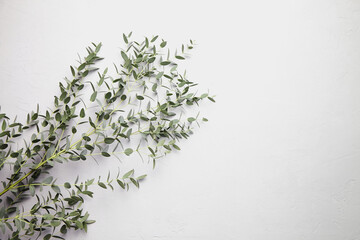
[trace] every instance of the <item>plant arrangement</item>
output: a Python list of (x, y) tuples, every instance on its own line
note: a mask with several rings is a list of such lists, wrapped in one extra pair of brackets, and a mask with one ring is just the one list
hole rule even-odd
[[(188, 80), (185, 71), (182, 75), (178, 70), (179, 64), (187, 58), (189, 52), (194, 46), (193, 40), (187, 45), (182, 45), (180, 50), (171, 54), (166, 41), (159, 40), (157, 36), (150, 38), (145, 37), (141, 42), (131, 41), (131, 33), (122, 37), (126, 46), (121, 52), (121, 64), (114, 64), (115, 76), (110, 76), (107, 68), (99, 70), (96, 66), (97, 62), (103, 59), (99, 54), (102, 44), (93, 44), (87, 48), (87, 56), (79, 60), (78, 66), (70, 66), (71, 76), (59, 83), (60, 93), (54, 97), (54, 106), (43, 112), (38, 108), (27, 115), (26, 123), (11, 119), (4, 113), (0, 113), (0, 170), (1, 174), (0, 205), (0, 239), (66, 239), (66, 233), (70, 230), (80, 230), (87, 231), (88, 225), (95, 222), (83, 208), (83, 203), (94, 195), (92, 188), (96, 186), (106, 189), (122, 188), (127, 189), (132, 185), (139, 187), (139, 183), (146, 175), (137, 176), (134, 169), (120, 172), (113, 178), (109, 172), (108, 177), (98, 177), (82, 181), (66, 182), (58, 183), (64, 179), (56, 179), (51, 175), (58, 165), (73, 161), (85, 161), (90, 158), (109, 157), (121, 158), (136, 154), (151, 161), (155, 168), (156, 160), (175, 150), (180, 150), (178, 144), (179, 140), (188, 138), (193, 132), (194, 125), (208, 120), (198, 115), (189, 115), (191, 109), (198, 106), (205, 99), (215, 102), (214, 98), (207, 93), (198, 94), (195, 88), (197, 84)], [(90, 81), (89, 76), (95, 74), (96, 81)], [(28, 207), (25, 202), (33, 203)]]

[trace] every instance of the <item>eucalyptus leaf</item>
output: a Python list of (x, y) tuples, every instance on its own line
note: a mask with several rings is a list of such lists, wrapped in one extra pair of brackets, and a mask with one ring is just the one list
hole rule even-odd
[(133, 149), (132, 148), (128, 148), (124, 150), (124, 153), (128, 156), (129, 156), (133, 153)]

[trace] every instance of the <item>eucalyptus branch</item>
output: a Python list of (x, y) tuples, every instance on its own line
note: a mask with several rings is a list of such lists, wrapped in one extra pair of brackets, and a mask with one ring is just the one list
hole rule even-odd
[[(86, 231), (88, 225), (94, 222), (82, 208), (86, 197), (92, 197), (94, 193), (88, 189), (95, 184), (105, 189), (114, 189), (113, 183), (128, 191), (130, 184), (138, 187), (141, 180), (145, 178), (146, 174), (134, 178), (134, 170), (128, 171), (120, 177), (120, 171), (114, 179), (109, 174), (105, 181), (99, 177), (97, 181), (91, 179), (78, 184), (78, 179), (72, 184), (68, 182), (57, 184), (51, 173), (52, 168), (69, 161), (86, 160), (90, 157), (128, 157), (137, 152), (142, 159), (145, 154), (155, 167), (156, 160), (180, 148), (178, 144), (179, 140), (186, 139), (194, 132), (194, 122), (198, 125), (208, 119), (188, 114), (205, 99), (215, 102), (214, 98), (207, 93), (199, 94), (191, 90), (198, 84), (188, 80), (185, 71), (182, 75), (178, 69), (178, 64), (186, 59), (189, 51), (194, 47), (193, 41), (171, 55), (169, 48), (166, 54), (161, 53), (168, 43), (163, 40), (158, 44), (158, 37), (146, 38), (141, 42), (131, 41), (131, 33), (123, 36), (126, 47), (121, 52), (121, 64), (115, 66), (116, 75), (110, 74), (108, 68), (101, 70), (93, 66), (102, 58), (98, 56), (102, 44), (93, 44), (87, 48), (88, 55), (75, 66), (70, 66), (71, 78), (59, 83), (60, 94), (54, 97), (54, 109), (41, 112), (38, 106), (36, 111), (28, 114), (26, 124), (16, 122), (10, 123), (10, 118), (4, 113), (0, 113), (1, 128), (0, 137), (0, 170), (4, 171), (4, 166), (10, 166), (10, 176), (1, 181), (3, 188), (0, 192), (0, 233), (7, 239), (28, 239), (36, 235), (44, 239), (57, 238), (64, 239), (66, 232), (70, 229)], [(17, 149), (12, 146), (13, 140), (21, 137), (25, 129), (33, 132), (29, 141), (24, 140), (24, 145)], [(37, 199), (32, 208), (27, 210), (21, 204), (29, 198)], [(98, 77), (96, 82), (87, 80), (87, 76), (96, 72)], [(42, 192), (45, 188), (48, 192), (45, 196)]]

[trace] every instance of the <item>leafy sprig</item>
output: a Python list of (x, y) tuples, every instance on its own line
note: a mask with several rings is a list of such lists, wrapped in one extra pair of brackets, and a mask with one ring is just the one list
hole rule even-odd
[[(135, 176), (135, 170), (131, 170), (120, 176), (120, 171), (114, 179), (108, 174), (106, 180), (94, 178), (78, 183), (78, 179), (73, 183), (66, 182), (58, 184), (51, 174), (51, 169), (68, 161), (86, 161), (90, 156), (96, 160), (97, 156), (124, 158), (136, 153), (142, 158), (147, 157), (155, 166), (156, 160), (175, 150), (181, 150), (177, 143), (182, 139), (186, 139), (193, 133), (194, 123), (204, 122), (208, 120), (200, 115), (189, 116), (188, 111), (207, 99), (214, 102), (214, 97), (206, 93), (198, 94), (194, 88), (198, 84), (188, 80), (185, 72), (181, 75), (177, 65), (188, 57), (187, 51), (193, 49), (194, 42), (181, 46), (181, 53), (175, 52), (172, 58), (169, 48), (166, 55), (161, 51), (168, 45), (166, 40), (157, 43), (158, 36), (147, 38), (140, 42), (131, 41), (131, 33), (122, 37), (127, 47), (120, 52), (122, 63), (114, 66), (116, 74), (110, 74), (108, 68), (101, 70), (95, 67), (97, 62), (103, 59), (99, 54), (102, 44), (94, 44), (86, 49), (88, 54), (75, 66), (70, 66), (71, 78), (65, 78), (65, 83), (59, 82), (60, 94), (54, 97), (54, 109), (40, 112), (39, 107), (27, 115), (26, 124), (11, 120), (5, 113), (0, 113), (1, 130), (0, 135), (0, 171), (9, 176), (1, 180), (2, 188), (0, 192), (0, 233), (3, 239), (30, 239), (34, 236), (49, 239), (53, 238), (64, 239), (68, 230), (87, 230), (88, 225), (96, 221), (89, 219), (89, 213), (84, 211), (82, 207), (86, 199), (93, 197), (94, 192), (89, 190), (96, 185), (105, 189), (113, 189), (117, 185), (121, 188), (128, 190), (130, 185), (138, 187), (140, 182), (147, 175)], [(30, 209), (25, 209), (23, 202), (30, 198), (36, 202)], [(95, 82), (87, 79), (94, 71), (99, 79)], [(28, 141), (24, 136), (25, 130), (33, 133)], [(22, 139), (24, 143), (20, 148), (18, 139)]]

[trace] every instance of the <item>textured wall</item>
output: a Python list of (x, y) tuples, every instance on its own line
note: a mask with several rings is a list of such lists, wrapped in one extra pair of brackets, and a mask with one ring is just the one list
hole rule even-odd
[[(182, 151), (158, 162), (157, 168), (152, 172), (151, 165), (134, 158), (125, 162), (124, 169), (134, 164), (150, 175), (138, 190), (112, 192), (99, 189), (94, 199), (88, 201), (87, 208), (98, 222), (89, 229), (88, 234), (74, 233), (68, 239), (191, 240), (243, 239), (250, 240), (360, 240), (360, 49), (360, 0), (341, 0), (209, 1), (146, 1), (68, 0), (50, 1), (0, 0), (0, 103), (3, 111), (22, 117), (39, 102), (44, 110), (57, 92), (57, 84), (64, 76), (69, 75), (68, 66), (75, 63), (76, 53), (84, 53), (84, 49), (91, 41), (104, 43), (103, 53), (109, 64), (118, 61), (123, 32), (134, 31), (134, 37), (158, 34), (175, 46), (191, 38), (199, 44), (187, 66), (189, 78), (199, 82), (202, 89), (209, 89), (217, 95), (217, 104), (204, 104), (201, 112), (211, 120), (199, 129), (191, 139), (181, 144)], [(108, 169), (115, 169), (120, 165), (117, 160), (105, 159), (99, 166), (90, 161), (82, 164), (70, 163), (56, 172), (62, 179), (71, 180), (78, 174), (84, 178), (107, 174)]]

